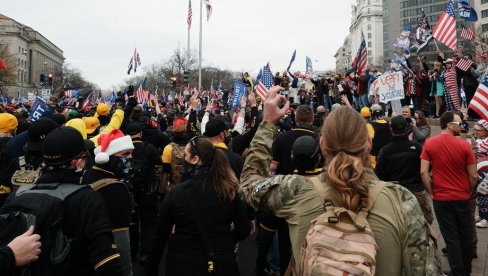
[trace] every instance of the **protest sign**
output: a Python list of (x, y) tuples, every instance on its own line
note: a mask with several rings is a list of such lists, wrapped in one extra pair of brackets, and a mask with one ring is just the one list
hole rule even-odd
[(29, 118), (30, 122), (34, 122), (38, 120), (43, 114), (47, 109), (47, 105), (45, 100), (44, 99), (40, 97), (37, 97), (36, 96), (35, 101), (30, 110), (30, 114)]
[(245, 84), (239, 81), (234, 81), (234, 90), (232, 99), (231, 103), (231, 107), (238, 107), (243, 96), (247, 94), (246, 93), (247, 88)]
[(377, 78), (375, 89), (376, 94), (379, 96), (379, 101), (383, 103), (388, 103), (389, 101), (403, 99), (404, 97), (403, 76), (401, 72), (395, 72), (393, 73), (388, 73), (381, 76)]

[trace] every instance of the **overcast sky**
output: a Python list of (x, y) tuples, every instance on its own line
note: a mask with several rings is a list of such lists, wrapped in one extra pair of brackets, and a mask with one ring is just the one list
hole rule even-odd
[[(140, 54), (142, 67), (159, 62), (169, 57), (176, 47), (187, 48), (187, 22), (188, 0), (91, 0), (77, 1), (55, 0), (25, 0), (23, 1), (2, 1), (1, 13), (35, 29), (64, 51), (65, 61), (80, 69), (86, 79), (97, 84), (103, 89), (108, 89), (113, 85), (121, 84), (127, 77), (127, 67), (135, 46)], [(297, 58), (291, 70), (305, 71), (305, 57), (309, 56), (313, 61), (314, 70), (323, 70), (335, 68), (334, 54), (347, 35), (351, 16), (351, 0), (340, 1), (324, 0), (249, 0), (245, 1), (229, 0), (210, 0), (213, 7), (213, 13), (208, 24), (205, 19), (206, 12), (204, 7), (203, 42), (203, 64), (238, 71), (248, 71), (254, 74), (269, 61), (273, 71), (286, 69), (293, 50), (297, 49)], [(199, 7), (200, 0), (192, 0), (193, 18), (191, 33), (191, 48), (198, 49)]]

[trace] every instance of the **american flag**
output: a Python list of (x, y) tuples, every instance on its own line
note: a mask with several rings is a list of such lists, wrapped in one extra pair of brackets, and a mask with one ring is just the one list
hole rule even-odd
[(472, 61), (467, 59), (461, 58), (458, 62), (456, 66), (458, 68), (462, 70), (462, 71), (466, 71), (471, 67), (473, 63)]
[(313, 74), (313, 70), (312, 63), (311, 59), (307, 56), (306, 59), (306, 70), (305, 74), (306, 76), (311, 78), (312, 74)]
[(136, 93), (137, 102), (139, 103), (143, 103), (143, 102), (145, 98), (145, 94), (144, 92), (148, 93), (144, 90), (144, 89), (142, 85), (142, 83), (137, 90)]
[(209, 21), (209, 19), (212, 14), (212, 6), (209, 0), (204, 0), (205, 6), (206, 4), (207, 16), (207, 21)]
[(264, 101), (267, 95), (268, 91), (268, 90), (273, 84), (273, 76), (268, 66), (267, 66), (263, 68), (261, 78), (258, 83), (256, 90), (256, 94)]
[(189, 5), (187, 19), (188, 29), (192, 28), (191, 27), (192, 19), (192, 11), (191, 0), (189, 0)]
[(455, 49), (457, 44), (456, 27), (456, 20), (454, 12), (454, 5), (453, 0), (449, 0), (446, 10), (442, 12), (440, 17), (434, 28), (433, 33), (434, 38), (446, 45), (448, 48)]
[(472, 40), (474, 38), (474, 34), (472, 30), (467, 28), (463, 27), (460, 35), (462, 39), (463, 38), (467, 40)]
[(482, 79), (469, 105), (469, 108), (476, 112), (483, 119), (488, 120), (488, 74), (485, 74)]
[(78, 96), (78, 91), (76, 90), (67, 90), (66, 92), (65, 90), (65, 94), (64, 92), (66, 98), (77, 98)]
[(365, 70), (367, 63), (367, 56), (368, 54), (365, 40), (364, 35), (364, 33), (361, 33), (361, 43), (356, 56), (353, 62), (352, 67), (357, 69), (356, 71), (360, 74)]

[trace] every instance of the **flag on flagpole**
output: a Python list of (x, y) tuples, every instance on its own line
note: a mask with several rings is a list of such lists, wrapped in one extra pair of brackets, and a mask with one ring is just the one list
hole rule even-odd
[(356, 56), (352, 64), (352, 68), (356, 68), (356, 71), (360, 74), (365, 70), (367, 63), (367, 58), (368, 54), (365, 39), (364, 34), (365, 33), (361, 32), (361, 43)]
[(487, 120), (488, 120), (488, 74), (485, 74), (482, 79), (469, 105), (469, 108), (476, 112), (482, 119)]
[(456, 27), (456, 20), (454, 12), (454, 5), (453, 0), (449, 0), (446, 10), (442, 12), (442, 13), (433, 31), (433, 36), (439, 41), (447, 46), (448, 48), (455, 49), (457, 44)]
[(189, 6), (188, 10), (187, 19), (188, 29), (192, 28), (191, 27), (192, 19), (192, 11), (191, 0), (189, 0)]
[(461, 58), (455, 66), (463, 71), (468, 71), (468, 69), (472, 66), (473, 62), (473, 61), (467, 59)]
[(210, 17), (212, 14), (212, 6), (210, 2), (210, 0), (204, 0), (205, 6), (206, 4), (207, 18), (207, 22), (208, 22)]
[(422, 16), (417, 28), (415, 36), (416, 41), (417, 53), (418, 54), (423, 48), (427, 46), (429, 42), (433, 39), (431, 27), (425, 14), (424, 10), (422, 8)]
[(138, 64), (137, 59), (137, 51), (135, 47), (133, 56), (134, 64), (134, 72), (137, 72), (137, 68)]
[(78, 91), (76, 90), (66, 90), (64, 94), (66, 98), (77, 98), (78, 96)]
[(467, 40), (472, 40), (474, 38), (474, 34), (472, 30), (465, 27), (463, 27), (460, 35), (462, 39), (463, 38)]
[(459, 0), (458, 5), (459, 16), (466, 21), (474, 21), (474, 22), (478, 21), (478, 18), (476, 10), (470, 6), (469, 2), (466, 0)]
[(291, 67), (293, 62), (295, 61), (296, 55), (296, 49), (295, 49), (292, 55), (289, 65), (287, 69), (287, 71), (289, 71)]
[(311, 59), (307, 56), (306, 59), (306, 70), (305, 75), (310, 78), (311, 78), (312, 74), (313, 74), (313, 70), (312, 63)]
[(269, 66), (263, 67), (261, 79), (258, 82), (258, 84), (256, 90), (256, 94), (260, 97), (263, 102), (267, 96), (268, 90), (273, 84), (274, 79), (272, 74), (269, 68)]

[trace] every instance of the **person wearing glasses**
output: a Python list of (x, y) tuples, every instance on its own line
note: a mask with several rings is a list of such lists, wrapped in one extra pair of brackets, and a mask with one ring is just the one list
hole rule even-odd
[[(469, 144), (465, 141), (457, 138), (461, 133), (462, 121), (461, 117), (454, 112), (446, 112), (440, 117), (441, 134), (427, 140), (424, 144), (421, 156), (421, 173), (422, 181), (427, 192), (433, 200), (434, 209), (439, 226), (446, 245), (449, 264), (453, 275), (470, 275), (472, 256), (473, 256), (471, 211), (470, 202), (471, 194), (477, 182), (478, 178), (476, 167), (476, 159)], [(432, 178), (428, 171), (432, 165)]]
[(214, 275), (238, 275), (234, 247), (236, 242), (242, 240), (249, 235), (251, 228), (245, 205), (238, 196), (239, 182), (233, 172), (225, 152), (214, 145), (207, 138), (196, 136), (186, 145), (184, 152), (184, 173), (189, 179), (178, 185), (168, 193), (160, 207), (159, 220), (152, 251), (146, 271), (148, 275), (158, 275), (158, 267), (166, 244), (168, 244), (168, 250), (165, 267), (167, 275), (207, 275), (209, 271), (209, 262), (213, 263)]

